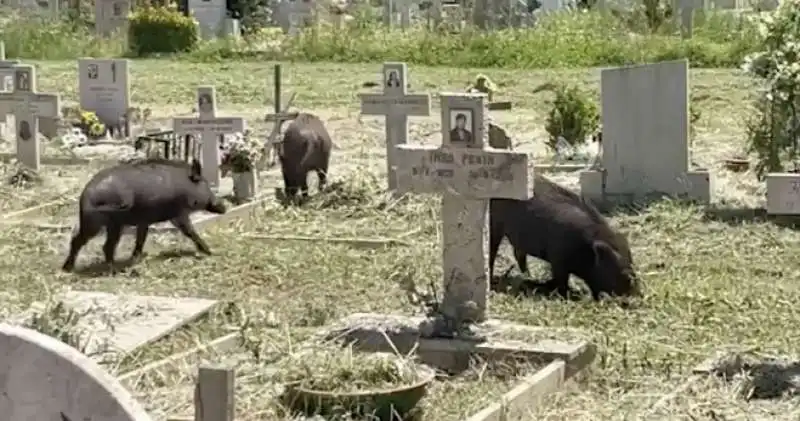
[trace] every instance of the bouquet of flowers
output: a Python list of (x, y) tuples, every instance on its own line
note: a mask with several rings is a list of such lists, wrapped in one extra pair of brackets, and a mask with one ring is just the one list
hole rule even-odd
[(256, 164), (263, 154), (264, 149), (264, 145), (248, 131), (244, 133), (237, 133), (227, 138), (224, 143), (222, 163), (232, 171), (238, 173), (242, 173), (254, 170)]

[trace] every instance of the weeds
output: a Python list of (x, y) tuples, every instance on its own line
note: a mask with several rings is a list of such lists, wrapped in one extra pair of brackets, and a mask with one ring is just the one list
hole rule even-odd
[[(250, 34), (242, 41), (223, 39), (200, 42), (196, 48), (182, 56), (189, 60), (203, 62), (242, 60), (284, 60), (314, 62), (365, 62), (398, 61), (419, 65), (467, 67), (552, 68), (618, 65), (684, 58), (689, 58), (693, 67), (737, 67), (748, 53), (755, 51), (761, 39), (755, 26), (747, 16), (728, 12), (702, 11), (696, 14), (693, 39), (683, 40), (676, 36), (674, 25), (659, 24), (658, 29), (632, 21), (630, 16), (592, 10), (588, 11), (563, 11), (542, 16), (534, 28), (481, 32), (469, 28), (455, 32), (432, 32), (420, 27), (414, 27), (404, 32), (389, 31), (375, 20), (357, 15), (340, 30), (324, 24), (305, 29), (298, 37), (286, 37), (278, 31), (266, 29)], [(8, 12), (14, 17), (0, 21), (0, 29), (9, 57), (24, 59), (73, 59), (81, 57), (115, 57), (132, 56), (124, 34), (110, 39), (97, 37), (85, 24), (69, 20)]]

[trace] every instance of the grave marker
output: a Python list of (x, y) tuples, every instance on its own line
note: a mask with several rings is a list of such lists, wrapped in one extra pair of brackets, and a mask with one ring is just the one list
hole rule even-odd
[(297, 34), (300, 28), (308, 26), (313, 18), (315, 6), (314, 0), (282, 0), (278, 6), (279, 10), (280, 22), (281, 27), (284, 33), (288, 34), (293, 36)]
[[(124, 121), (127, 126), (127, 114), (130, 104), (129, 60), (124, 59), (79, 59), (79, 96), (81, 109), (95, 112), (99, 119), (109, 128), (118, 126)], [(127, 127), (124, 127), (125, 133), (129, 132)]]
[(283, 107), (282, 104), (281, 81), (281, 65), (277, 63), (274, 67), (273, 85), (274, 91), (274, 113), (265, 115), (265, 121), (274, 123), (273, 129), (267, 138), (265, 145), (265, 150), (268, 157), (268, 166), (271, 167), (275, 165), (275, 161), (277, 157), (277, 152), (276, 148), (282, 124), (287, 121), (295, 119), (299, 113), (288, 113), (287, 111), (291, 106), (295, 97), (294, 93)]
[[(397, 189), (402, 192), (442, 193), (444, 298), (441, 307), (442, 313), (459, 324), (470, 321), (482, 321), (486, 319), (489, 287), (487, 256), (488, 246), (487, 215), (489, 198), (527, 199), (528, 195), (527, 154), (507, 150), (483, 149), (487, 143), (487, 102), (484, 94), (455, 94), (441, 94), (442, 132), (443, 143), (440, 147), (424, 145), (397, 145)], [(476, 309), (470, 309), (473, 302)]]
[(396, 155), (398, 151), (395, 147), (406, 143), (408, 136), (408, 116), (430, 116), (430, 96), (426, 94), (407, 94), (408, 80), (407, 63), (394, 63), (390, 62), (383, 65), (382, 82), (384, 89), (382, 94), (359, 94), (361, 101), (361, 111), (362, 115), (385, 116), (385, 125), (387, 156), (387, 173), (389, 190), (397, 190), (397, 180), (394, 172), (397, 165)]
[(53, 420), (68, 421), (102, 420), (113, 421), (151, 421), (146, 412), (120, 383), (90, 359), (77, 350), (58, 340), (32, 330), (7, 324), (0, 324), (0, 387), (4, 392), (0, 400), (0, 412), (7, 421)]
[(652, 64), (603, 69), (601, 74), (602, 130), (603, 142), (601, 163), (604, 169), (583, 171), (580, 175), (582, 195), (590, 200), (601, 201), (607, 199), (628, 201), (644, 199), (654, 194), (664, 194), (709, 203), (711, 194), (711, 174), (704, 170), (689, 171), (689, 111), (688, 60), (678, 60)]
[(132, 0), (96, 0), (95, 5), (95, 25), (97, 33), (104, 36), (108, 36), (118, 30), (127, 31), (128, 16), (132, 8)]
[(771, 215), (796, 215), (800, 214), (800, 174), (792, 173), (769, 173), (766, 178), (767, 198), (767, 213)]
[(221, 135), (245, 132), (246, 124), (243, 118), (221, 117), (216, 117), (216, 95), (214, 86), (202, 86), (197, 88), (197, 105), (199, 117), (179, 118), (173, 118), (173, 127), (176, 138), (180, 139), (187, 134), (192, 135), (201, 134), (201, 162), (203, 174), (213, 188), (220, 186), (221, 177), (219, 169), (220, 163), (220, 150), (219, 139)]
[[(13, 67), (20, 62), (16, 60), (6, 60), (4, 43), (0, 40), (0, 93), (5, 92), (13, 92)], [(4, 114), (0, 113), (0, 138), (9, 138), (10, 136), (8, 128), (8, 116), (12, 114)]]
[(223, 28), (227, 14), (226, 0), (188, 0), (188, 7), (190, 12), (199, 23), (201, 36), (206, 39), (216, 38)]
[(14, 90), (10, 92), (0, 93), (0, 115), (13, 114), (15, 119), (14, 132), (16, 137), (17, 157), (22, 164), (36, 171), (41, 168), (40, 146), (37, 137), (39, 130), (39, 118), (44, 117), (55, 119), (60, 115), (60, 99), (58, 94), (47, 94), (37, 93), (35, 67), (30, 65), (16, 65), (14, 69)]

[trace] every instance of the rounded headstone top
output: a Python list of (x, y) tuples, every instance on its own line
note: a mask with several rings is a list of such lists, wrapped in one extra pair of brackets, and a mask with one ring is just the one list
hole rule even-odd
[(9, 421), (51, 420), (56, 421), (152, 421), (142, 407), (118, 381), (81, 352), (55, 339), (30, 329), (0, 323), (0, 387), (4, 392), (0, 397), (0, 418)]

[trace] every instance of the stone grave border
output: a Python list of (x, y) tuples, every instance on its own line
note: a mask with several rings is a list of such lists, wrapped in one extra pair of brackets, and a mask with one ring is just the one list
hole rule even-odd
[[(468, 341), (420, 338), (409, 332), (402, 332), (393, 338), (394, 332), (385, 332), (386, 336), (375, 332), (350, 330), (345, 332), (347, 342), (352, 342), (354, 335), (368, 335), (360, 340), (355, 340), (354, 344), (361, 352), (394, 352), (393, 346), (401, 353), (410, 353), (415, 349), (425, 363), (436, 361), (452, 368), (463, 366), (466, 357), (478, 355), (493, 361), (522, 358), (529, 362), (541, 363), (542, 367), (520, 379), (515, 386), (488, 405), (467, 417), (464, 421), (498, 421), (521, 415), (541, 402), (545, 396), (558, 390), (593, 362), (597, 348), (590, 342), (585, 340), (574, 344), (549, 340), (542, 340), (533, 345), (518, 341), (490, 341), (478, 344)], [(226, 352), (237, 348), (242, 333), (236, 331), (192, 348), (169, 356), (118, 376), (117, 380), (127, 388), (133, 388), (152, 371), (170, 366), (203, 352)], [(393, 317), (397, 319), (421, 321), (420, 317), (389, 316), (361, 313), (356, 313), (319, 330), (308, 340), (300, 344), (299, 348), (313, 346), (321, 337), (340, 336), (336, 326), (352, 326), (353, 319)], [(491, 326), (540, 332), (547, 332), (553, 329), (512, 324), (494, 320), (486, 323)], [(216, 390), (219, 395), (213, 407), (233, 405), (234, 393), (232, 387)], [(194, 419), (184, 413), (168, 416), (170, 421), (188, 421)], [(210, 367), (201, 365), (197, 384), (200, 389), (204, 383), (203, 372)], [(225, 377), (233, 376), (233, 370), (228, 368), (213, 368), (228, 373)], [(568, 331), (588, 335), (580, 330), (563, 328), (555, 330)], [(195, 403), (202, 399), (196, 394)]]

